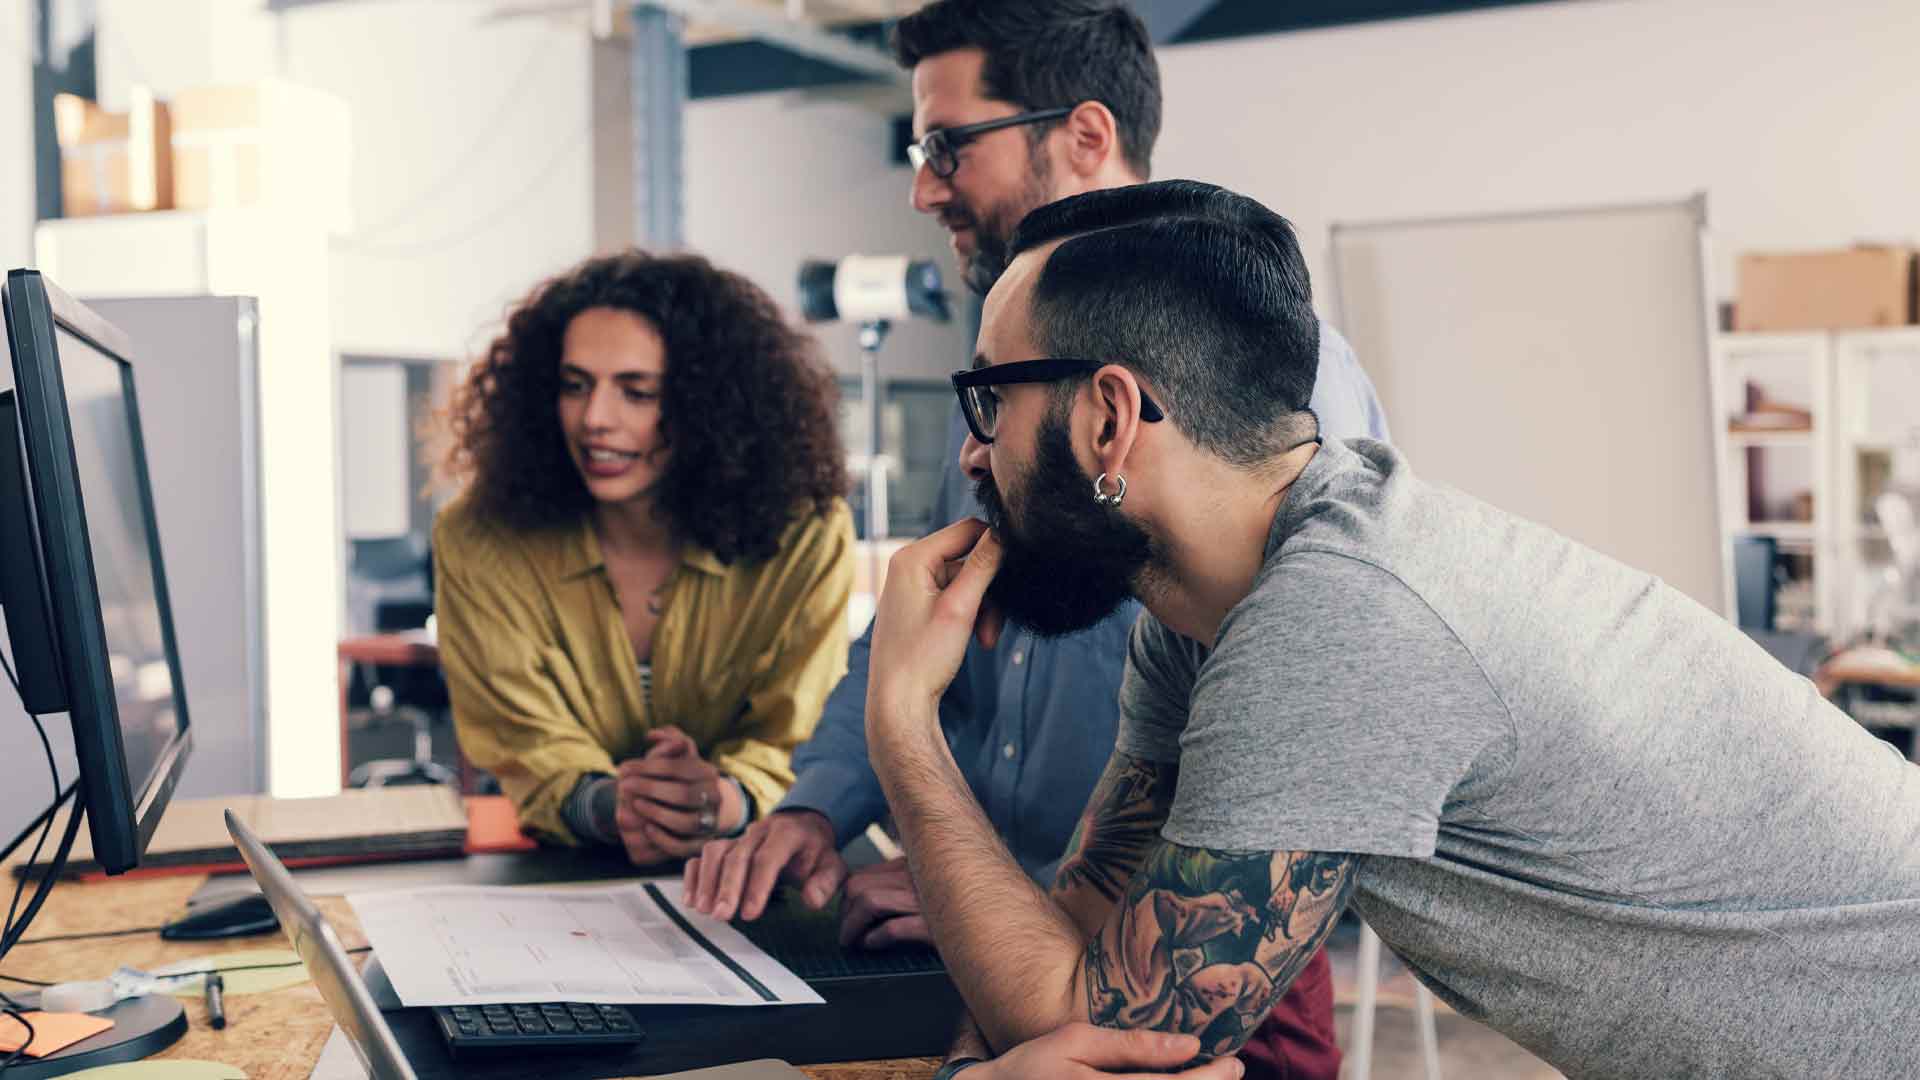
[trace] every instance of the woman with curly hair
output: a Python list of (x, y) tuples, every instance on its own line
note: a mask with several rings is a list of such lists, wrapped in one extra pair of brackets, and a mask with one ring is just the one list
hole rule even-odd
[(810, 340), (786, 324), (772, 300), (745, 279), (690, 255), (654, 256), (636, 252), (595, 258), (535, 288), (456, 394), (450, 410), (453, 471), (472, 481), (435, 523), (438, 636), (461, 747), (469, 761), (496, 774), (527, 828), (557, 842), (620, 845), (636, 865), (683, 857), (770, 811), (792, 782), (790, 751), (810, 735), (826, 696), (845, 670), (854, 549), (843, 451), (834, 423), (835, 385)]

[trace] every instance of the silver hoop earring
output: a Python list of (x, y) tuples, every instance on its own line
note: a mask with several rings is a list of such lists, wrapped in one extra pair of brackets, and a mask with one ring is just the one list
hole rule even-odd
[(1105, 492), (1104, 487), (1109, 475), (1103, 472), (1093, 483), (1093, 499), (1098, 506), (1118, 507), (1124, 498), (1127, 490), (1127, 482), (1123, 475), (1114, 475), (1113, 479), (1117, 485), (1117, 490), (1111, 493)]

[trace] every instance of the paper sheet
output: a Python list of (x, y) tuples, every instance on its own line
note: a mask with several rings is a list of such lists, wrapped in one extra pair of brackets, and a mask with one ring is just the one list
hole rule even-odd
[(680, 881), (666, 880), (594, 888), (446, 887), (352, 894), (348, 897), (375, 952), (403, 1003), (409, 1007), (557, 1001), (615, 1004), (699, 1004), (745, 1006), (822, 1002), (821, 998), (800, 979), (728, 925), (680, 907)]
[(368, 1080), (369, 1074), (342, 1029), (334, 1026), (308, 1080)]

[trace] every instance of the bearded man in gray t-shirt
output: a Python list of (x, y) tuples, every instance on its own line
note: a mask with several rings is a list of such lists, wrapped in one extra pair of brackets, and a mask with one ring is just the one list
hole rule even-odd
[[(1920, 1060), (1907, 1018), (1920, 1004), (1920, 770), (1875, 740), (1721, 619), (1653, 577), (1416, 475), (1390, 446), (1364, 440), (1320, 445), (1310, 411), (1315, 328), (1306, 270), (1287, 223), (1256, 203), (1211, 186), (1179, 181), (1087, 195), (1034, 212), (1015, 238), (1016, 259), (986, 303), (975, 370), (954, 377), (974, 436), (963, 453), (993, 525), (961, 523), (903, 551), (893, 562), (874, 631), (867, 735), (935, 937), (982, 1033), (1000, 1049), (1073, 1021), (1194, 1033), (1208, 1055), (1231, 1054), (1351, 903), (1434, 991), (1576, 1077), (1908, 1075)], [(1004, 851), (946, 752), (934, 705), (973, 631), (991, 639), (1001, 618), (1060, 631), (1098, 618), (1129, 593), (1144, 601), (1121, 694), (1122, 734), (1050, 897), (1034, 888)]]

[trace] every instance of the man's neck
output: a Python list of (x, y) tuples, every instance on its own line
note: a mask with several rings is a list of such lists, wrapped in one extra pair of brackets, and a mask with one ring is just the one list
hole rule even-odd
[(1074, 190), (1066, 191), (1056, 194), (1055, 201), (1080, 194), (1141, 184), (1146, 181), (1125, 165), (1110, 162), (1086, 180)]
[(1147, 573), (1138, 590), (1145, 606), (1171, 630), (1213, 648), (1225, 617), (1251, 592), (1263, 563), (1274, 519), (1318, 447), (1312, 444), (1292, 450), (1264, 469), (1244, 471), (1213, 458), (1205, 469), (1188, 471), (1180, 484), (1170, 486), (1167, 505), (1154, 515), (1163, 551), (1160, 567)]

